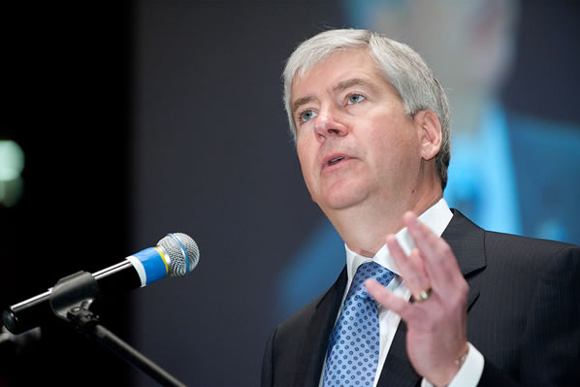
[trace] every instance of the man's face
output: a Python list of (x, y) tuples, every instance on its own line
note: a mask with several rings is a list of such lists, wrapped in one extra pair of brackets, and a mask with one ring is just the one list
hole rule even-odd
[(346, 209), (363, 203), (378, 204), (377, 208), (385, 208), (381, 203), (406, 206), (409, 199), (417, 189), (421, 167), (420, 140), (420, 130), (414, 119), (405, 114), (403, 104), (393, 87), (384, 80), (371, 57), (365, 51), (352, 49), (333, 54), (312, 68), (302, 77), (295, 77), (291, 91), (293, 116), (297, 129), (297, 151), (305, 181), (312, 198), (324, 211)]

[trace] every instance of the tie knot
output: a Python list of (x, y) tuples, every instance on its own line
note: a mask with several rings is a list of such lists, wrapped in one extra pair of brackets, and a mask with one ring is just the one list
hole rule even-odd
[(356, 296), (360, 297), (364, 299), (370, 297), (363, 285), (367, 278), (373, 278), (384, 286), (388, 285), (395, 275), (394, 273), (373, 261), (363, 263), (359, 266), (354, 277), (348, 293), (347, 297)]

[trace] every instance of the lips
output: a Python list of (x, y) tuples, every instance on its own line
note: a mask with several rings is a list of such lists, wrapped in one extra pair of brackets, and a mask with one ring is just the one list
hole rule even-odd
[(344, 154), (343, 154), (336, 153), (325, 156), (322, 161), (322, 170), (332, 167), (345, 161), (351, 158), (348, 155)]
[(332, 165), (344, 159), (346, 157), (342, 156), (339, 156), (333, 159), (328, 162), (328, 165)]

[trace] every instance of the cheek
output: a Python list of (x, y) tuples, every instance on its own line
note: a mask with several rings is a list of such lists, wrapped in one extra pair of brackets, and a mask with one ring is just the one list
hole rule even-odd
[(314, 170), (315, 164), (314, 166), (315, 160), (315, 152), (299, 142), (297, 144), (297, 153), (303, 177), (308, 187), (310, 186), (311, 176)]
[[(396, 129), (391, 133), (385, 134), (385, 126), (382, 131), (374, 131), (372, 136), (368, 139), (370, 144), (372, 145), (375, 167), (387, 173), (400, 172), (400, 173), (409, 172), (405, 169), (414, 163), (414, 159), (419, 157), (419, 151), (417, 147), (417, 139), (414, 135), (413, 129), (407, 126), (394, 126)], [(402, 134), (396, 130), (400, 131), (404, 130), (409, 132)]]
[(296, 147), (297, 155), (302, 169), (304, 172), (305, 167), (308, 162), (308, 153), (306, 148), (301, 142), (297, 142)]

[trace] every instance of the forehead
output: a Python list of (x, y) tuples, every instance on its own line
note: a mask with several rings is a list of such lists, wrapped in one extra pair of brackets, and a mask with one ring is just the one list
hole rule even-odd
[(371, 82), (386, 82), (380, 71), (374, 58), (370, 55), (366, 49), (348, 49), (335, 52), (329, 55), (305, 71), (298, 69), (292, 82), (291, 93), (292, 99), (294, 99), (307, 90), (311, 93), (317, 90), (322, 93), (320, 87), (331, 88), (346, 79), (351, 78), (356, 78), (365, 79)]

